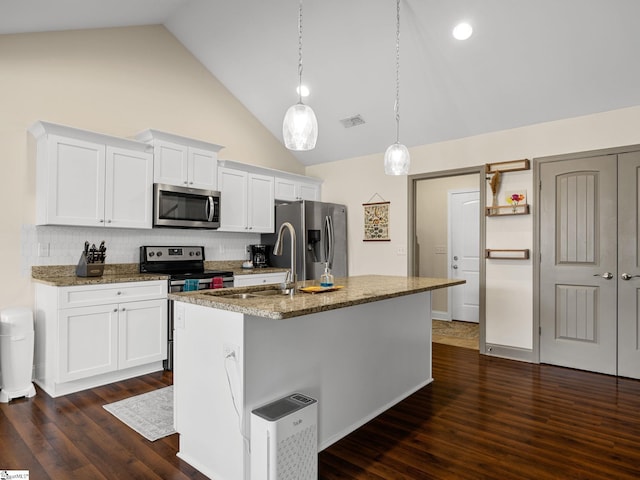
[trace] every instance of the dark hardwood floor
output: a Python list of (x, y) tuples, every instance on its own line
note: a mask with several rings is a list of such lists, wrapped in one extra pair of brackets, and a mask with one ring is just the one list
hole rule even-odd
[[(321, 479), (640, 479), (640, 381), (618, 378), (543, 365), (537, 365), (481, 356), (474, 350), (434, 343), (433, 372), (436, 381), (319, 454), (319, 470)], [(31, 479), (201, 479), (205, 477), (175, 456), (179, 442), (177, 434), (151, 443), (126, 427), (103, 409), (102, 405), (171, 384), (171, 374), (158, 373), (54, 399), (39, 390), (36, 397), (0, 405), (0, 469), (29, 470)]]

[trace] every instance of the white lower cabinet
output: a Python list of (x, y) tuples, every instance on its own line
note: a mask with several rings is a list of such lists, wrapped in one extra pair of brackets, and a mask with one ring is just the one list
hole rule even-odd
[(242, 287), (281, 283), (285, 281), (288, 272), (276, 272), (274, 273), (255, 274), (239, 275), (234, 275), (234, 287)]
[(54, 397), (163, 369), (162, 362), (167, 357), (167, 285), (165, 281), (151, 281), (71, 287), (58, 287), (36, 284), (35, 381), (50, 395)]
[(68, 382), (117, 370), (118, 366), (118, 315), (117, 305), (101, 305), (92, 307), (85, 307), (60, 310), (58, 318), (59, 358), (58, 372), (56, 379), (58, 383)]

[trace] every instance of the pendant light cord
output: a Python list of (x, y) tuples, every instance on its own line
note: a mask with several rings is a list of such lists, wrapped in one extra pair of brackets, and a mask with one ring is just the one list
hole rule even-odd
[(298, 39), (299, 55), (298, 68), (299, 84), (298, 88), (299, 98), (299, 103), (302, 103), (302, 74), (303, 70), (302, 55), (302, 22), (303, 18), (302, 7), (302, 0), (300, 0), (299, 5), (298, 31)]
[(396, 96), (394, 109), (395, 113), (396, 125), (396, 143), (399, 143), (400, 117), (399, 110), (400, 81), (399, 73), (400, 65), (399, 67), (400, 61), (400, 0), (397, 0), (397, 7), (396, 50)]

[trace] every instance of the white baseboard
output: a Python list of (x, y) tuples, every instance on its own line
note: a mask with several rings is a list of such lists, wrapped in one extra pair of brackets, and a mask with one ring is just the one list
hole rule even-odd
[(432, 313), (432, 319), (436, 320), (447, 321), (451, 321), (451, 317), (447, 311), (439, 311), (433, 310)]

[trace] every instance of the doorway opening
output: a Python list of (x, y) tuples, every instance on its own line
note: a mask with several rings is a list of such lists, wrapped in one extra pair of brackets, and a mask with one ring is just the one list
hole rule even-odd
[(410, 176), (408, 188), (409, 231), (408, 268), (409, 275), (444, 278), (464, 278), (467, 283), (452, 288), (432, 291), (432, 302), (434, 326), (434, 337), (440, 333), (452, 334), (451, 344), (455, 344), (455, 335), (476, 337), (466, 342), (466, 346), (476, 345), (480, 353), (485, 353), (485, 326), (484, 301), (485, 267), (484, 250), (485, 224), (483, 215), (485, 202), (485, 181), (484, 166), (428, 173)]

